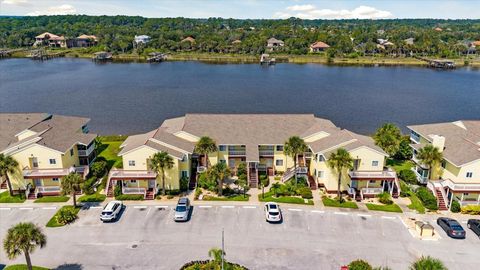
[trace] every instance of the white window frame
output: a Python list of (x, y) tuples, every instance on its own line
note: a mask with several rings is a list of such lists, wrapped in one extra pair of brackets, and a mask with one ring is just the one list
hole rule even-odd
[(133, 179), (129, 180), (131, 184), (137, 183), (137, 180), (136, 179)]
[(317, 171), (317, 177), (320, 178), (324, 178), (325, 174), (324, 171)]
[(372, 163), (372, 167), (378, 167), (379, 165), (379, 161), (375, 160), (373, 160)]
[(189, 177), (189, 171), (187, 170), (182, 170), (181, 173), (181, 177), (185, 177), (183, 176), (188, 177)]
[[(275, 150), (278, 152), (283, 152), (284, 150), (284, 146), (282, 145), (276, 145)], [(278, 149), (282, 148), (281, 149), (281, 150)]]
[(56, 159), (52, 158), (49, 159), (49, 164), (52, 165), (56, 165)]
[[(283, 159), (276, 159), (275, 162), (275, 166), (283, 166), (284, 164), (283, 163)], [(279, 164), (280, 161), (281, 164)]]
[(219, 152), (223, 152), (227, 151), (227, 146), (225, 145), (219, 145), (218, 150), (219, 148)]
[(376, 181), (374, 180), (368, 180), (369, 182), (369, 184), (375, 184)]
[(129, 159), (128, 164), (130, 167), (134, 167), (135, 165), (135, 160), (130, 160)]
[(324, 155), (320, 154), (318, 156), (318, 161), (320, 162), (324, 162), (326, 160)]

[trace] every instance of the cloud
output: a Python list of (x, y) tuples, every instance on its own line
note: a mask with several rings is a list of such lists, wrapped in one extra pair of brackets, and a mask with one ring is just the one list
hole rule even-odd
[[(373, 7), (367, 6), (360, 6), (356, 8), (351, 10), (343, 9), (339, 10), (325, 9), (318, 9), (312, 5), (294, 5), (286, 8), (287, 12), (276, 12), (274, 15), (275, 18), (283, 19), (291, 17), (295, 17), (303, 19), (375, 19), (388, 18), (393, 16), (392, 12), (377, 9)], [(297, 13), (291, 13), (287, 11), (297, 11)]]
[(75, 14), (77, 11), (75, 7), (71, 5), (67, 4), (62, 4), (64, 5), (49, 7), (45, 10), (41, 10), (28, 13), (27, 15), (30, 16), (49, 15), (62, 15)]
[(31, 4), (26, 0), (4, 0), (0, 3), (10, 5), (22, 6), (25, 6)]

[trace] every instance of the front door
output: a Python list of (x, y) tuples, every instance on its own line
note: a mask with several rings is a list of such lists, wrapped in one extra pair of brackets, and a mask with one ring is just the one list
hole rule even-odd
[(35, 187), (42, 186), (42, 179), (34, 179), (34, 183)]
[(150, 189), (154, 189), (155, 187), (155, 180), (149, 180), (148, 184), (148, 188)]

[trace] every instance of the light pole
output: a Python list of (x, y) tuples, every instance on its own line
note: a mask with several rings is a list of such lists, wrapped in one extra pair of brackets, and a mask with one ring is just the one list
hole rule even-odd
[(221, 269), (224, 270), (224, 252), (225, 254), (224, 249), (224, 228), (222, 228), (222, 247), (221, 262)]

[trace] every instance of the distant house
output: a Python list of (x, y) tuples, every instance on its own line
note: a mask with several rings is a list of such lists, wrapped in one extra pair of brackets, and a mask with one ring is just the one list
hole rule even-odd
[(404, 40), (405, 44), (409, 45), (413, 45), (414, 43), (414, 38), (408, 38)]
[(377, 48), (380, 49), (384, 50), (395, 45), (395, 44), (389, 41), (387, 40), (389, 39), (377, 39)]
[(439, 32), (443, 31), (443, 29), (439, 27), (435, 27), (437, 28), (434, 28), (434, 30)]
[(144, 44), (148, 43), (151, 39), (151, 37), (146, 35), (138, 35), (140, 36), (135, 35), (134, 39), (134, 43), (138, 45), (139, 44)]
[(271, 37), (273, 38), (268, 39), (267, 42), (267, 48), (271, 51), (272, 51), (276, 49), (284, 46), (284, 42), (282, 40), (278, 40), (278, 39)]
[(88, 35), (82, 34), (75, 39), (75, 47), (89, 47), (97, 45), (98, 40), (96, 36), (92, 35)]
[(242, 41), (237, 39), (238, 40), (234, 40), (232, 43), (233, 45), (237, 45), (242, 43)]
[(326, 50), (331, 47), (327, 44), (321, 41), (318, 41), (310, 45), (310, 52), (321, 52)]
[(196, 42), (196, 40), (192, 37), (191, 36), (184, 38), (181, 42), (181, 43), (186, 42), (188, 42), (192, 44)]
[(35, 37), (35, 42), (33, 45), (34, 47), (43, 45), (51, 47), (58, 47), (65, 48), (67, 47), (67, 43), (65, 37), (56, 35), (48, 32), (45, 32)]

